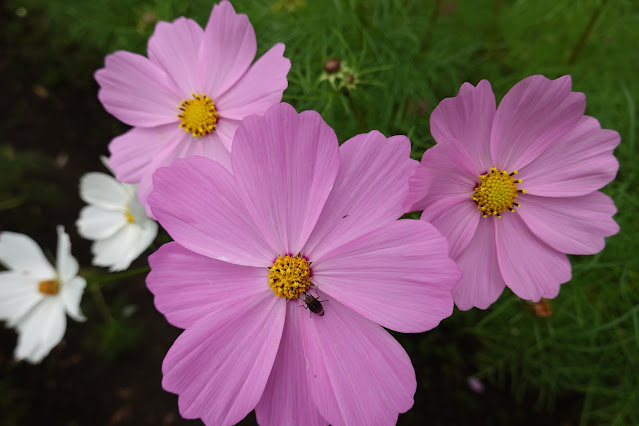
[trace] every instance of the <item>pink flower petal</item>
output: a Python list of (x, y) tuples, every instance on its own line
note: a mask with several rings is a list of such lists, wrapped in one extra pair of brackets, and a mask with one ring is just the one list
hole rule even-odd
[(491, 137), (491, 150), (495, 167), (509, 171), (522, 168), (563, 137), (577, 125), (584, 114), (585, 106), (585, 96), (581, 93), (571, 92), (571, 76), (564, 76), (555, 80), (550, 80), (538, 74), (520, 81), (504, 96), (495, 115)]
[[(233, 139), (236, 131), (241, 121), (220, 117), (217, 123), (215, 133), (219, 138), (221, 142), (228, 151), (231, 152)], [(227, 169), (231, 170), (231, 166), (230, 163)]]
[(575, 254), (594, 254), (602, 250), (605, 245), (604, 237), (616, 234), (620, 229), (612, 217), (617, 211), (611, 198), (598, 191), (587, 195), (578, 197), (541, 197), (525, 194), (520, 199), (521, 206), (517, 211), (534, 234), (547, 244), (562, 253)]
[(497, 224), (495, 233), (499, 266), (504, 280), (509, 288), (519, 297), (528, 300), (537, 301), (543, 298), (553, 298), (557, 296), (560, 284), (571, 280), (571, 268), (570, 263), (566, 255), (557, 251), (537, 238), (526, 225), (517, 213), (512, 214), (504, 214)]
[(237, 183), (231, 174), (218, 163), (203, 157), (191, 157), (187, 159), (177, 159), (171, 167), (161, 168), (154, 175), (154, 190), (150, 195), (148, 201), (159, 222), (180, 245), (201, 255), (227, 262), (250, 266), (260, 266), (269, 267), (278, 255), (261, 237), (237, 192)]
[(198, 58), (200, 45), (204, 34), (202, 28), (194, 21), (183, 16), (170, 23), (161, 21), (156, 26), (153, 34), (148, 40), (148, 56), (151, 61), (163, 68), (172, 79), (174, 84), (185, 98), (190, 98), (191, 92), (199, 93), (202, 89), (198, 73)]
[(232, 167), (237, 183), (235, 190), (241, 195), (251, 216), (266, 239), (279, 255), (299, 253), (314, 227), (330, 193), (339, 168), (339, 154), (337, 136), (316, 111), (307, 111), (297, 114), (292, 106), (282, 103), (271, 107), (264, 116), (250, 116), (243, 120), (235, 135), (233, 146)]
[[(431, 221), (431, 223), (448, 239), (450, 257), (454, 259), (464, 250), (472, 238), (474, 234), (481, 217), (481, 213), (477, 208), (477, 204), (469, 198), (468, 198)], [(422, 215), (422, 220), (427, 220), (427, 215)]]
[(229, 1), (223, 1), (214, 6), (205, 29), (199, 53), (199, 62), (200, 80), (203, 85), (203, 92), (214, 100), (231, 87), (245, 74), (255, 57), (257, 48), (255, 34), (253, 28), (245, 14), (237, 14)]
[(500, 225), (495, 221), (502, 220), (495, 217), (480, 218), (476, 231), (471, 240), (464, 251), (455, 259), (462, 272), (462, 276), (457, 285), (453, 288), (452, 293), (456, 306), (463, 311), (474, 307), (485, 309), (498, 299), (506, 285), (499, 268), (495, 238), (495, 224)]
[(414, 168), (409, 180), (409, 191), (403, 203), (403, 208), (405, 213), (423, 210), (426, 206), (424, 200), (430, 183), (428, 169), (421, 164)]
[(216, 310), (219, 305), (234, 305), (241, 299), (258, 297), (263, 293), (272, 293), (268, 287), (267, 269), (236, 265), (202, 256), (184, 248), (174, 241), (164, 245), (148, 259), (151, 269), (146, 281), (149, 289), (155, 296), (154, 300), (156, 308), (165, 315), (168, 321), (177, 327), (188, 328), (195, 322)]
[(620, 141), (619, 133), (612, 130), (602, 129), (596, 119), (585, 116), (574, 129), (550, 147), (520, 171), (519, 177), (523, 181), (520, 187), (525, 188), (529, 194), (557, 197), (585, 195), (603, 187), (615, 177), (619, 164), (613, 155), (613, 151)]
[(231, 87), (215, 100), (221, 117), (240, 120), (249, 115), (255, 114), (262, 115), (271, 106), (281, 101), (283, 92), (289, 85), (286, 77), (291, 65), (289, 59), (283, 57), (285, 47), (281, 42), (274, 46), (252, 65), (246, 74)]
[(176, 115), (181, 99), (169, 76), (158, 66), (143, 56), (124, 51), (118, 51), (105, 57), (105, 67), (95, 72), (95, 78), (100, 86), (98, 98), (108, 112), (123, 122), (132, 126), (151, 127), (179, 121)]
[(153, 189), (153, 177), (157, 169), (170, 166), (176, 158), (183, 158), (188, 157), (190, 145), (189, 135), (183, 134), (182, 138), (166, 145), (152, 160), (149, 164), (139, 183), (137, 191), (138, 200), (145, 210), (145, 213), (149, 218), (156, 219), (152, 210), (148, 202), (148, 198)]
[(181, 415), (186, 419), (201, 418), (207, 424), (235, 424), (247, 415), (255, 406), (261, 397), (274, 362), (279, 345), (286, 313), (285, 301), (266, 291), (262, 296), (241, 299), (235, 304), (221, 304), (217, 310), (197, 321), (179, 336), (167, 354), (162, 366), (163, 376), (162, 385), (166, 391), (179, 394), (178, 404)]
[(110, 158), (109, 165), (114, 171), (117, 179), (122, 182), (131, 183), (137, 183), (141, 181), (144, 175), (153, 172), (146, 170), (151, 163), (166, 146), (170, 144), (174, 146), (185, 138), (186, 134), (175, 122), (166, 125), (148, 128), (136, 127), (113, 139), (109, 145)]
[(410, 141), (404, 136), (387, 137), (376, 131), (358, 135), (341, 144), (339, 172), (323, 210), (303, 250), (303, 254), (312, 259), (320, 258), (328, 252), (384, 224), (396, 221), (404, 212), (402, 205), (408, 190), (408, 180), (412, 171), (419, 163), (410, 158)]
[(495, 98), (489, 81), (483, 80), (475, 87), (468, 83), (463, 84), (457, 96), (453, 98), (447, 98), (440, 102), (431, 115), (430, 120), (431, 132), (437, 143), (449, 143), (457, 145), (459, 149), (466, 152), (471, 160), (478, 175), (484, 173), (493, 166), (490, 150), (490, 135), (496, 108)]
[(460, 272), (453, 260), (448, 257), (448, 242), (432, 225), (426, 222), (406, 219), (393, 222), (366, 234), (328, 253), (322, 258), (312, 260), (312, 279), (314, 284), (325, 293), (328, 300), (337, 300), (367, 318), (387, 328), (402, 332), (421, 332), (434, 328), (443, 319), (451, 315), (453, 310), (453, 302), (450, 291), (460, 278)]
[(326, 314), (321, 317), (314, 315), (310, 318), (307, 311), (299, 309), (304, 347), (307, 360), (306, 376), (312, 398), (321, 415), (332, 425), (356, 424), (395, 424), (399, 414), (412, 408), (416, 384), (414, 369), (408, 356), (402, 347), (386, 330), (335, 301), (325, 302)]
[(231, 159), (230, 152), (221, 140), (220, 136), (215, 132), (204, 136), (200, 139), (192, 138), (189, 141), (187, 154), (180, 158), (193, 156), (196, 155), (206, 157), (219, 163), (231, 172)]
[(162, 167), (170, 166), (177, 158), (187, 158), (196, 155), (203, 156), (219, 163), (230, 171), (231, 158), (230, 160), (230, 154), (223, 145), (216, 134), (213, 133), (199, 138), (183, 133), (182, 139), (168, 145), (164, 149), (158, 153), (149, 165), (144, 175), (140, 181), (137, 194), (140, 202), (145, 208), (146, 215), (151, 218), (156, 218), (149, 205), (147, 199), (153, 188), (153, 175), (156, 170)]
[(276, 426), (285, 425), (327, 425), (328, 423), (319, 413), (310, 395), (306, 378), (306, 359), (302, 340), (298, 301), (290, 301), (286, 303), (287, 309), (286, 319), (278, 352), (268, 381), (260, 400), (255, 408), (258, 423), (265, 426), (270, 425)]
[(478, 185), (480, 175), (473, 172), (474, 168), (467, 155), (452, 144), (438, 144), (425, 152), (422, 162), (422, 166), (425, 170), (410, 180), (410, 192), (417, 191), (416, 185), (420, 185), (415, 181), (418, 177), (427, 181), (420, 186), (426, 187), (426, 192), (421, 200), (414, 203), (410, 210), (424, 210), (423, 218), (430, 222), (454, 208), (460, 203), (469, 200), (474, 192), (474, 188)]

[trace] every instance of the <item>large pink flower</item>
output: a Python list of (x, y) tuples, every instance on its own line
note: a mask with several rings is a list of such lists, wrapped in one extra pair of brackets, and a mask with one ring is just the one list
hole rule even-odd
[(107, 111), (125, 123), (135, 127), (124, 134), (113, 139), (109, 146), (111, 157), (109, 163), (119, 181), (140, 184), (137, 196), (150, 214), (146, 199), (152, 188), (152, 175), (157, 168), (168, 165), (176, 158), (199, 155), (211, 158), (230, 168), (230, 153), (233, 136), (241, 120), (247, 115), (262, 114), (271, 106), (281, 101), (283, 92), (287, 87), (286, 76), (290, 68), (290, 61), (283, 57), (284, 45), (280, 43), (274, 46), (252, 65), (256, 52), (256, 39), (254, 31), (246, 15), (236, 14), (230, 2), (224, 1), (214, 7), (204, 31), (195, 21), (182, 17), (171, 23), (159, 22), (148, 43), (148, 58), (125, 51), (119, 51), (105, 58), (105, 68), (96, 71), (95, 77), (100, 86), (98, 97)]
[(571, 91), (571, 80), (568, 75), (552, 81), (538, 75), (523, 79), (509, 91), (497, 108), (490, 84), (484, 80), (475, 87), (465, 82), (457, 97), (443, 100), (431, 115), (431, 131), (438, 145), (425, 152), (421, 165), (411, 178), (410, 194), (405, 203), (406, 211), (424, 210), (422, 219), (435, 225), (449, 240), (451, 257), (455, 259), (464, 275), (452, 292), (455, 302), (460, 309), (486, 308), (497, 299), (506, 285), (521, 298), (537, 301), (543, 297), (552, 298), (558, 295), (560, 284), (571, 280), (571, 267), (566, 254), (592, 254), (604, 249), (604, 237), (617, 233), (619, 228), (612, 218), (616, 210), (612, 200), (597, 190), (613, 180), (619, 165), (612, 153), (620, 140), (618, 132), (602, 129), (596, 119), (584, 115), (585, 99), (584, 94)]
[[(288, 103), (271, 107), (264, 116), (246, 117), (236, 133), (231, 157), (233, 174), (219, 164), (202, 157), (176, 160), (171, 167), (157, 170), (149, 202), (160, 223), (175, 239), (149, 258), (152, 270), (146, 282), (155, 296), (155, 304), (173, 325), (186, 329), (170, 349), (163, 363), (163, 388), (178, 394), (180, 413), (187, 418), (201, 418), (208, 424), (233, 424), (255, 409), (260, 424), (391, 424), (412, 406), (416, 383), (414, 370), (405, 351), (383, 327), (403, 332), (421, 332), (432, 328), (452, 313), (453, 303), (450, 291), (461, 273), (449, 256), (447, 242), (431, 224), (414, 220), (397, 220), (403, 213), (402, 203), (408, 192), (408, 179), (417, 162), (410, 159), (410, 141), (404, 136), (386, 138), (377, 131), (356, 136), (339, 147), (335, 133), (314, 110), (298, 114)], [(318, 296), (324, 315), (310, 313), (302, 299)]]

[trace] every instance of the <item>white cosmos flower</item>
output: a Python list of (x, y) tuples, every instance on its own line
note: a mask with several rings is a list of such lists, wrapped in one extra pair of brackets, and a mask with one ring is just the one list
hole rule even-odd
[(0, 263), (9, 270), (0, 272), (0, 320), (7, 321), (7, 326), (15, 328), (18, 333), (18, 341), (14, 356), (18, 359), (24, 359), (32, 363), (39, 363), (63, 338), (66, 328), (66, 314), (76, 321), (82, 321), (86, 319), (80, 311), (80, 302), (86, 283), (84, 279), (78, 276), (78, 263), (71, 253), (71, 246), (69, 237), (62, 226), (57, 226), (58, 238), (57, 259), (55, 268), (50, 264), (37, 244), (29, 237), (20, 233), (6, 232), (0, 233)]
[(126, 269), (154, 240), (158, 229), (157, 223), (146, 216), (145, 212), (136, 195), (137, 185), (122, 183), (109, 175), (97, 172), (92, 172), (84, 175), (80, 181), (80, 196), (88, 205), (81, 210), (79, 218), (76, 222), (79, 234), (86, 239), (93, 240), (92, 251), (94, 265), (108, 267), (110, 271), (117, 271)]

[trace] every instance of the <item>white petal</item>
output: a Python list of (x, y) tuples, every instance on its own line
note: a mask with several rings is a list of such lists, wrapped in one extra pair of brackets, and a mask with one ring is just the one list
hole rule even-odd
[(30, 277), (25, 277), (19, 272), (8, 271), (4, 272), (0, 272), (0, 320), (7, 320), (9, 326), (13, 327), (19, 320), (45, 297), (43, 294), (38, 292), (38, 281)]
[(11, 232), (2, 232), (0, 235), (0, 263), (4, 265), (11, 270), (22, 272), (25, 276), (29, 276), (37, 280), (55, 279), (55, 271), (47, 260), (39, 246), (29, 237), (25, 235)]
[(139, 224), (141, 231), (140, 237), (138, 239), (136, 247), (131, 251), (130, 256), (132, 261), (138, 258), (152, 243), (157, 235), (158, 229), (158, 225), (154, 220), (146, 219), (143, 223)]
[(103, 173), (95, 172), (90, 172), (81, 177), (80, 184), (80, 198), (87, 203), (108, 209), (121, 209), (127, 205), (129, 201), (129, 194), (124, 188), (121, 183), (111, 176)]
[(133, 194), (128, 204), (128, 208), (136, 223), (141, 224), (145, 222), (150, 220), (147, 215), (145, 209), (139, 201), (137, 194), (138, 185), (130, 185), (130, 190), (134, 192), (131, 193)]
[(92, 253), (94, 254), (93, 265), (108, 267), (110, 271), (117, 271), (126, 269), (135, 257), (131, 257), (131, 253), (136, 249), (137, 243), (141, 236), (141, 228), (132, 224), (124, 227), (113, 236), (102, 240), (96, 241), (92, 246)]
[(16, 328), (19, 333), (17, 346), (14, 354), (16, 359), (24, 359), (32, 363), (39, 363), (63, 338), (66, 328), (66, 316), (60, 298), (53, 296), (43, 298), (18, 324)]
[(57, 228), (58, 237), (57, 258), (57, 270), (59, 278), (62, 284), (67, 282), (76, 277), (79, 269), (78, 261), (71, 255), (71, 245), (69, 235), (64, 230), (63, 226), (59, 225)]
[(62, 300), (67, 313), (71, 318), (77, 321), (85, 321), (86, 318), (81, 311), (80, 307), (80, 303), (86, 284), (85, 278), (80, 277), (74, 277), (71, 281), (67, 282), (62, 286), (61, 295)]
[(102, 164), (113, 174), (113, 170), (109, 167), (109, 162), (110, 158), (108, 156), (102, 155), (99, 158)]
[(81, 210), (79, 219), (76, 222), (78, 232), (83, 238), (91, 240), (97, 240), (107, 238), (113, 235), (128, 223), (125, 210), (108, 210), (101, 207), (88, 205)]

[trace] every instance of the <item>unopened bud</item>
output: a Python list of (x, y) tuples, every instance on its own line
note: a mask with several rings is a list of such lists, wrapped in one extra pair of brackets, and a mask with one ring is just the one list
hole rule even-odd
[(340, 61), (336, 58), (330, 58), (325, 61), (325, 62), (323, 67), (326, 73), (331, 74), (335, 73), (340, 70), (341, 65)]

